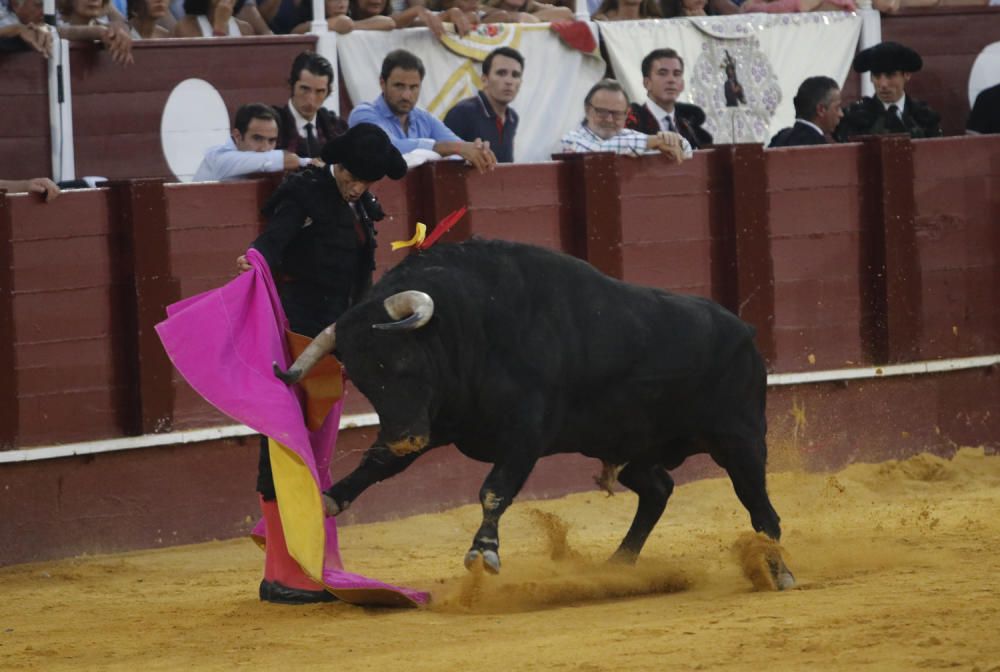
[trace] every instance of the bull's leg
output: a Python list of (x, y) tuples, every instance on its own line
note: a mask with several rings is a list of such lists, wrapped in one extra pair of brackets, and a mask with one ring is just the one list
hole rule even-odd
[(347, 509), (363, 491), (372, 485), (397, 474), (404, 470), (420, 455), (428, 449), (398, 455), (385, 446), (375, 445), (366, 451), (358, 467), (323, 493), (324, 508), (327, 515), (334, 516)]
[(624, 539), (612, 557), (612, 561), (634, 563), (650, 533), (660, 518), (674, 487), (674, 483), (667, 470), (660, 465), (654, 465), (631, 462), (618, 474), (618, 481), (638, 495), (638, 505), (634, 519)]
[(749, 513), (754, 530), (765, 534), (775, 540), (781, 540), (780, 518), (772, 506), (766, 490), (766, 449), (759, 449), (749, 445), (730, 440), (721, 443), (711, 449), (710, 455), (729, 475), (737, 496)]
[(535, 456), (524, 450), (524, 454), (508, 457), (507, 461), (495, 465), (488, 475), (479, 493), (483, 514), (483, 521), (464, 560), (466, 566), (469, 570), (478, 559), (482, 558), (486, 570), (495, 574), (499, 572), (500, 568), (498, 527), (500, 518), (524, 484), (537, 460)]
[[(727, 471), (737, 496), (749, 513), (754, 530), (765, 534), (776, 541), (781, 539), (780, 519), (770, 501), (766, 488), (766, 445), (761, 441), (756, 447), (735, 441), (726, 441), (718, 444), (710, 453), (714, 460)], [(771, 573), (779, 589), (792, 588), (795, 584), (794, 577), (781, 558), (778, 556), (768, 559)]]

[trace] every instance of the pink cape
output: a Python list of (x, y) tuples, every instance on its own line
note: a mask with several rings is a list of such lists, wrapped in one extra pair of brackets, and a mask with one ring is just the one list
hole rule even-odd
[[(311, 433), (306, 426), (297, 389), (287, 386), (273, 375), (272, 362), (277, 362), (287, 369), (290, 363), (283, 333), (288, 324), (266, 262), (260, 254), (252, 249), (246, 254), (253, 268), (225, 285), (168, 306), (168, 319), (155, 327), (170, 359), (191, 387), (222, 412), (292, 450), (309, 469), (319, 491), (331, 486), (329, 467), (335, 446), (343, 402), (338, 400), (319, 430)], [(344, 571), (340, 560), (335, 519), (326, 517), (322, 583), (339, 598), (350, 603), (407, 606), (427, 604), (429, 593), (395, 586)], [(263, 536), (262, 520), (253, 531), (255, 535)]]

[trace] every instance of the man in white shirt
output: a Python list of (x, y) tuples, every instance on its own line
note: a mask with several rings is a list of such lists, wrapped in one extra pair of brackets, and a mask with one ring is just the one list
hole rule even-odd
[(692, 149), (689, 143), (677, 133), (664, 131), (649, 135), (624, 127), (630, 105), (627, 96), (619, 81), (604, 79), (593, 86), (584, 99), (585, 119), (580, 126), (566, 134), (561, 140), (561, 151), (566, 153), (587, 152), (610, 152), (635, 155), (660, 152), (668, 156), (678, 164), (692, 156)]
[(193, 178), (194, 182), (229, 180), (257, 173), (277, 172), (296, 169), (310, 164), (312, 160), (308, 158), (301, 158), (290, 151), (275, 149), (279, 133), (279, 116), (272, 107), (259, 103), (252, 103), (241, 106), (236, 113), (231, 139), (225, 143), (208, 149)]

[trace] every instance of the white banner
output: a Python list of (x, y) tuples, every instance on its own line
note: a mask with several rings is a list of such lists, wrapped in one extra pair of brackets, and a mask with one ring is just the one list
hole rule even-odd
[(515, 161), (520, 162), (548, 161), (552, 153), (558, 152), (560, 136), (580, 123), (584, 115), (583, 100), (589, 90), (603, 75), (606, 65), (603, 60), (568, 47), (544, 24), (483, 24), (478, 32), (460, 40), (452, 36), (447, 49), (424, 28), (389, 31), (355, 31), (338, 38), (338, 53), (345, 86), (353, 104), (372, 101), (380, 94), (379, 79), (382, 60), (392, 50), (403, 47), (420, 57), (426, 69), (418, 104), (441, 119), (456, 102), (477, 92), (481, 87), (481, 61), (490, 50), (505, 44), (521, 52), (525, 59), (522, 88), (511, 106), (521, 115), (515, 145)]
[(794, 123), (793, 98), (803, 80), (812, 76), (827, 75), (843, 85), (854, 56), (861, 28), (861, 18), (853, 13), (826, 12), (797, 14), (759, 14), (598, 23), (614, 70), (633, 101), (643, 102), (647, 98), (642, 82), (641, 60), (655, 48), (674, 48), (684, 60), (686, 88), (681, 100), (700, 106), (707, 115), (706, 129), (712, 133), (716, 143), (741, 142), (768, 142), (777, 131)]

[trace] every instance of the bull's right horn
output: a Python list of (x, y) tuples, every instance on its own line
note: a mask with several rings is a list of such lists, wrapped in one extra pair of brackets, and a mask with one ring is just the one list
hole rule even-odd
[(280, 379), (289, 385), (296, 383), (309, 372), (312, 368), (321, 358), (334, 350), (336, 344), (335, 323), (327, 327), (316, 336), (287, 371), (283, 371), (276, 361), (273, 365), (274, 373)]
[(395, 322), (376, 324), (372, 328), (383, 330), (410, 330), (417, 329), (427, 324), (434, 312), (434, 302), (431, 296), (423, 292), (412, 290), (397, 293), (385, 299), (383, 304), (389, 316)]

